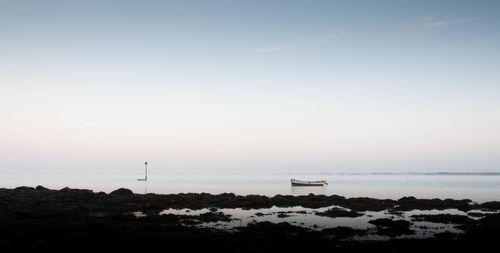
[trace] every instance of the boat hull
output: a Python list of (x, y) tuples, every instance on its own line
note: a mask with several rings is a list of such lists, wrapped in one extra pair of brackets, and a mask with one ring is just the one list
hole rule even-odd
[(291, 181), (291, 185), (294, 186), (323, 186), (327, 185), (326, 181), (301, 181), (292, 179)]

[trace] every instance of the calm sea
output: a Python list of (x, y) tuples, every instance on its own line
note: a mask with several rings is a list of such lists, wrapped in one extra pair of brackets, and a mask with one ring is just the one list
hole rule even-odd
[[(191, 174), (176, 174), (174, 175), (150, 175), (147, 182), (137, 181), (138, 175), (122, 175), (118, 176), (108, 175), (4, 175), (0, 176), (0, 188), (12, 188), (20, 186), (35, 186), (40, 185), (52, 189), (60, 189), (65, 187), (90, 189), (94, 191), (110, 192), (121, 187), (130, 189), (137, 193), (199, 193), (203, 192), (215, 194), (229, 192), (241, 195), (255, 194), (273, 196), (277, 194), (286, 195), (322, 194), (329, 195), (334, 194), (349, 197), (367, 197), (396, 199), (406, 196), (414, 196), (418, 198), (434, 198), (471, 199), (478, 202), (482, 202), (496, 200), (500, 201), (500, 174), (305, 174), (297, 175), (275, 174), (243, 175), (229, 175), (213, 174), (209, 175)], [(323, 187), (291, 187), (290, 182), (291, 178), (302, 180), (326, 180), (330, 185)]]

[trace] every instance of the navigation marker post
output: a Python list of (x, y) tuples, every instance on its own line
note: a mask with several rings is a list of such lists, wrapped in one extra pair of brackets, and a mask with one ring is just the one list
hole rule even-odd
[(140, 178), (142, 179), (136, 179), (139, 181), (147, 181), (147, 166), (148, 164), (146, 160), (144, 164), (145, 166), (145, 175), (144, 179)]

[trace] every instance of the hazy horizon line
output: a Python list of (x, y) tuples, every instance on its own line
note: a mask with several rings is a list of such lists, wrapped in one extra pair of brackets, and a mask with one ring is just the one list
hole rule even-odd
[[(213, 173), (196, 171), (181, 172), (162, 173), (148, 173), (150, 176), (157, 175), (207, 175), (215, 176), (232, 175), (375, 175), (373, 176), (382, 175), (433, 175), (441, 175), (445, 176), (447, 175), (454, 176), (452, 175), (474, 176), (500, 176), (500, 172), (489, 171), (477, 172), (460, 172), (446, 171), (424, 172), (348, 172), (268, 172), (270, 173), (262, 172), (235, 172), (237, 171), (229, 172), (211, 172)], [(6, 174), (0, 173), (0, 175), (6, 176), (10, 175), (11, 176), (93, 176), (104, 175), (108, 176), (114, 174), (118, 176), (134, 176), (142, 173), (111, 173), (106, 173), (22, 173), (16, 174), (10, 173)]]

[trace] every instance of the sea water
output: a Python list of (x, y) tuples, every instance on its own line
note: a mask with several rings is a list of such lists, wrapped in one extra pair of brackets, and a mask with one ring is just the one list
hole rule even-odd
[[(477, 202), (500, 200), (500, 174), (449, 174), (445, 173), (413, 174), (382, 174), (361, 173), (357, 174), (164, 174), (160, 175), (150, 174), (147, 181), (137, 181), (138, 175), (0, 175), (0, 188), (12, 188), (20, 186), (34, 186), (41, 185), (50, 189), (60, 189), (66, 187), (88, 189), (99, 191), (110, 192), (119, 188), (127, 188), (137, 193), (156, 193), (160, 194), (183, 193), (199, 193), (203, 192), (212, 194), (227, 193), (233, 193), (239, 195), (248, 195), (253, 194), (271, 196), (279, 194), (284, 195), (303, 195), (310, 194), (339, 195), (347, 197), (365, 197), (395, 199), (407, 196), (413, 196), (417, 198), (433, 198), (470, 199)], [(302, 180), (326, 180), (329, 185), (321, 187), (292, 187), (290, 183), (291, 178)]]

